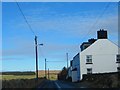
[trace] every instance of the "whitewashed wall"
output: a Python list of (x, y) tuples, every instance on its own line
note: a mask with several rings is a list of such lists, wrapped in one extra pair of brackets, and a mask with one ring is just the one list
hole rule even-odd
[[(77, 68), (77, 72), (73, 71), (71, 72), (75, 72), (71, 74), (73, 75), (71, 76), (75, 78), (71, 78), (73, 79), (74, 82), (80, 80), (80, 58), (78, 57), (80, 57), (78, 53), (73, 59), (73, 63), (72, 68), (73, 69)], [(77, 74), (75, 75), (72, 74)], [(74, 79), (75, 79), (75, 80), (74, 81)]]
[(72, 82), (77, 82), (78, 78), (77, 77), (77, 71), (72, 71)]

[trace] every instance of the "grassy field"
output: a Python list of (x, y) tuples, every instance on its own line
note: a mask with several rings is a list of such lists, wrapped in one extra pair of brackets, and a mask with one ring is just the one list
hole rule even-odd
[[(36, 82), (36, 78), (35, 80), (36, 75), (26, 75), (22, 74), (24, 75), (21, 75), (17, 74), (19, 75), (14, 75), (10, 73), (11, 74), (7, 73), (10, 75), (0, 75), (0, 77), (3, 77), (1, 78), (0, 79), (1, 81), (2, 79), (2, 87), (5, 88), (35, 88), (39, 85), (45, 80), (47, 80), (42, 77), (45, 77), (45, 72), (46, 71), (42, 70), (38, 72), (40, 73), (38, 73), (39, 75), (39, 79), (37, 84)], [(50, 69), (49, 74), (49, 79), (52, 80), (57, 80), (57, 74), (61, 71), (57, 71), (53, 70), (51, 71)], [(48, 71), (47, 73), (47, 78), (48, 76)]]
[[(61, 71), (59, 70), (50, 70), (49, 73), (49, 79), (52, 80), (57, 80), (57, 74)], [(39, 74), (39, 77), (45, 77), (45, 71), (44, 70), (40, 70), (38, 74)], [(48, 78), (48, 70), (47, 72), (47, 80)]]
[(35, 78), (35, 75), (2, 75), (2, 80), (6, 80), (17, 79), (31, 79)]
[[(36, 77), (36, 75), (23, 75), (25, 74), (21, 75), (14, 75), (10, 73), (9, 75), (0, 75), (0, 77), (2, 77), (2, 81), (3, 80), (7, 80), (18, 79), (32, 79)], [(52, 80), (56, 80), (57, 78), (57, 74), (61, 71), (57, 70), (50, 70), (49, 73), (49, 79)], [(41, 70), (38, 72), (39, 78), (44, 78), (45, 76), (45, 71), (43, 70)], [(47, 79), (48, 77), (48, 70), (47, 72)], [(0, 79), (1, 79), (1, 78), (0, 78)]]

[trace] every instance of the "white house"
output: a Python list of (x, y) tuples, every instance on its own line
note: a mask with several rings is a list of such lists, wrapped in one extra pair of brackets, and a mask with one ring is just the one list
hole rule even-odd
[(108, 39), (107, 38), (107, 31), (101, 30), (97, 32), (98, 39), (97, 40), (95, 39), (89, 39), (89, 41), (88, 42), (84, 42), (81, 46), (81, 49), (80, 53), (76, 55), (73, 59), (72, 64), (72, 82), (76, 82), (80, 80), (82, 80), (84, 74), (101, 73), (105, 73), (116, 72), (120, 71), (120, 54), (118, 52), (120, 49), (119, 47)]

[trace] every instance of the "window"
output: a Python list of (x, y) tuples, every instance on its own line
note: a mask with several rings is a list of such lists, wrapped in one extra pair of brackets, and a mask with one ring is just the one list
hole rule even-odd
[(86, 58), (86, 64), (92, 64), (92, 55), (87, 55)]
[(92, 68), (87, 68), (87, 74), (92, 74)]
[(117, 56), (116, 54), (116, 59), (117, 63), (120, 63), (120, 54), (118, 54)]

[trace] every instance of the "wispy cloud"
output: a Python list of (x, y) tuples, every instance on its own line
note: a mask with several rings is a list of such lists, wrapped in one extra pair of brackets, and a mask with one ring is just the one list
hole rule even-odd
[[(90, 32), (91, 36), (95, 35), (97, 30), (102, 29), (100, 28), (107, 29), (109, 33), (114, 34), (112, 33), (117, 34), (118, 26), (118, 16), (116, 15), (111, 16), (111, 15), (107, 14), (109, 15), (105, 18), (99, 18), (97, 23), (95, 23), (97, 19), (97, 16), (96, 16), (89, 18), (84, 18), (79, 15), (77, 16), (70, 16), (66, 17), (66, 16), (64, 17), (53, 19), (40, 20), (39, 17), (37, 18), (32, 17), (28, 20), (30, 20), (30, 23), (34, 29), (37, 34), (40, 33), (38, 34), (46, 33), (44, 34), (50, 33), (50, 32), (54, 34), (55, 32), (67, 37), (73, 37), (71, 36), (78, 38), (82, 38), (89, 30), (92, 31)], [(20, 27), (25, 27), (23, 26), (25, 25), (20, 23)], [(92, 28), (91, 28), (92, 26), (94, 27)], [(94, 24), (94, 26), (92, 25)], [(93, 29), (91, 30), (90, 29)]]
[[(105, 14), (103, 17), (99, 18), (99, 21), (96, 23), (97, 18), (101, 12), (100, 10), (96, 11), (93, 10), (89, 11), (77, 11), (73, 13), (71, 12), (63, 12), (57, 8), (57, 10), (53, 10), (53, 8), (51, 7), (44, 7), (44, 3), (38, 9), (37, 5), (35, 9), (27, 9), (27, 11), (22, 8), (28, 21), (37, 35), (39, 36), (40, 40), (41, 43), (42, 41), (45, 45), (42, 47), (40, 47), (40, 48), (47, 57), (54, 57), (59, 58), (64, 55), (64, 52), (71, 52), (71, 59), (73, 55), (79, 51), (79, 45), (83, 42), (85, 41), (81, 40), (86, 34), (90, 29), (90, 31), (89, 35), (86, 36), (86, 39), (94, 37), (95, 39), (96, 35), (96, 31), (102, 28), (104, 29), (104, 28), (108, 30), (108, 34), (111, 35), (113, 35), (116, 39), (117, 37), (118, 23), (117, 21), (118, 17), (116, 13), (115, 14), (111, 14), (110, 12)], [(25, 56), (27, 56), (25, 55), (34, 57), (34, 38), (33, 41), (29, 41), (29, 40), (20, 36), (16, 36), (16, 40), (14, 37), (15, 40), (12, 39), (11, 41), (11, 45), (9, 45), (15, 47), (11, 49), (3, 49), (3, 56), (12, 56), (14, 57), (16, 55)], [(26, 25), (24, 21), (25, 20), (15, 19), (11, 24), (15, 26), (16, 30), (20, 29), (21, 27), (24, 31), (26, 29)], [(91, 28), (94, 22), (95, 24), (93, 28)], [(115, 7), (115, 12), (117, 12), (117, 10)], [(17, 43), (13, 43), (16, 41), (17, 41)], [(18, 39), (19, 37), (19, 41)]]

